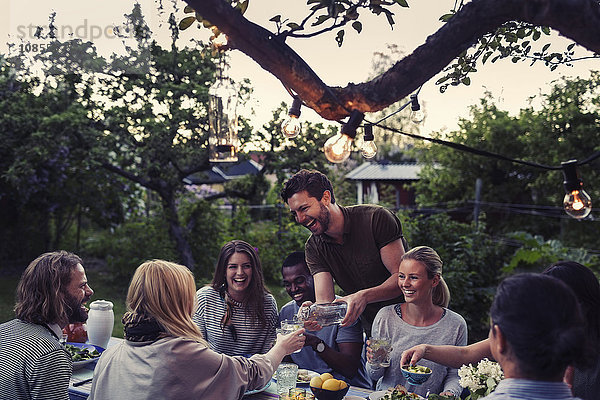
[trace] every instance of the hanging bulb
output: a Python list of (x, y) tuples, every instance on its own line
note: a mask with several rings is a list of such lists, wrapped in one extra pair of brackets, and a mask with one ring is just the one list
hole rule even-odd
[(369, 159), (373, 158), (377, 153), (377, 147), (374, 142), (374, 137), (373, 133), (372, 124), (367, 124), (369, 125), (365, 125), (364, 129), (363, 144), (361, 148), (361, 151), (364, 158)]
[(297, 97), (295, 97), (291, 106), (288, 113), (288, 117), (284, 120), (281, 126), (284, 135), (289, 138), (294, 138), (300, 133), (302, 125), (299, 119), (301, 112), (300, 108), (301, 108), (302, 101)]
[(421, 108), (416, 94), (412, 94), (410, 97), (411, 103), (411, 112), (410, 117), (412, 121), (412, 122), (417, 124), (422, 122), (424, 120), (425, 116)]
[(356, 135), (356, 130), (360, 123), (364, 117), (364, 114), (357, 110), (353, 110), (348, 120), (342, 127), (340, 132), (326, 141), (323, 150), (327, 159), (333, 163), (340, 163), (346, 160), (350, 156), (352, 143)]
[(572, 160), (561, 163), (565, 180), (563, 183), (566, 193), (564, 197), (563, 204), (566, 213), (570, 216), (576, 219), (582, 219), (587, 217), (591, 213), (592, 204), (590, 196), (582, 189), (583, 183), (581, 179), (577, 176), (576, 166), (577, 162), (576, 160)]

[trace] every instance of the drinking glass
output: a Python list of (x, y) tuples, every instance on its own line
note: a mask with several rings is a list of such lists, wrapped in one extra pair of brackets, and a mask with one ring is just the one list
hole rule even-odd
[(371, 363), (373, 367), (377, 368), (390, 366), (390, 355), (392, 348), (391, 343), (391, 339), (386, 337), (381, 337), (377, 338), (370, 338), (370, 345), (373, 354)]
[(60, 340), (59, 338), (59, 343), (64, 346), (67, 343), (68, 339), (68, 334), (63, 333), (61, 336)]
[[(301, 322), (296, 319), (288, 320), (290, 319), (286, 320), (282, 320), (281, 323), (281, 333), (285, 335), (292, 333), (303, 327), (303, 326), (302, 322)], [(301, 351), (301, 349), (294, 351), (294, 353), (297, 353)]]
[(289, 394), (289, 390), (296, 387), (298, 371), (298, 365), (293, 363), (281, 363), (277, 369), (276, 375), (277, 377), (277, 390), (278, 394)]

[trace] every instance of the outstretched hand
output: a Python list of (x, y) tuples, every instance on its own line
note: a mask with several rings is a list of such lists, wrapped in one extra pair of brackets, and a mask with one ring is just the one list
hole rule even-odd
[(294, 332), (287, 334), (277, 333), (277, 340), (275, 346), (281, 346), (285, 353), (287, 355), (291, 354), (296, 351), (301, 349), (304, 345), (306, 339), (304, 335), (305, 330), (306, 329), (302, 328)]
[(415, 365), (421, 359), (425, 356), (426, 348), (426, 344), (420, 344), (422, 345), (417, 345), (410, 348), (404, 351), (401, 356), (401, 361), (400, 366), (410, 365)]
[(363, 312), (367, 305), (367, 301), (365, 297), (361, 292), (357, 292), (341, 298), (334, 301), (335, 302), (347, 302), (347, 309), (346, 314), (344, 318), (341, 323), (341, 326), (344, 327), (352, 325), (360, 316)]

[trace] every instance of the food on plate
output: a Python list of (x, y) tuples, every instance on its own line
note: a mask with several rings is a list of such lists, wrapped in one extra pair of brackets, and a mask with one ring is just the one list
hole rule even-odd
[[(91, 346), (87, 347), (80, 347), (69, 344), (65, 344), (65, 348), (71, 357), (73, 362), (89, 360), (100, 356), (100, 354), (96, 349)], [(89, 350), (92, 349), (94, 350)]]
[(309, 371), (307, 370), (299, 370), (298, 373), (297, 377), (297, 381), (301, 383), (306, 383), (311, 381), (311, 377)]
[(386, 394), (380, 400), (417, 400), (422, 398), (414, 393), (409, 393), (405, 387), (401, 385), (395, 385), (397, 386), (388, 388)]
[(407, 371), (412, 373), (427, 374), (431, 373), (431, 369), (427, 367), (423, 366), (415, 365), (407, 365), (405, 366), (401, 367)]

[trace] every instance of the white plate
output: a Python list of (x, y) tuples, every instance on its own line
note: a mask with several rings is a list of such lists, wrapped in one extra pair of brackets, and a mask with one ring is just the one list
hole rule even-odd
[[(305, 369), (299, 369), (298, 372), (299, 374), (302, 373), (309, 376), (310, 380), (311, 379), (316, 376), (319, 376), (320, 374), (314, 371), (309, 370)], [(309, 385), (310, 381), (305, 381), (297, 380), (297, 385)]]
[(385, 391), (376, 391), (374, 392), (369, 394), (369, 400), (378, 400), (382, 398), (387, 392)]
[(259, 393), (265, 390), (271, 385), (271, 381), (269, 381), (265, 386), (259, 389), (252, 390), (248, 391), (245, 392), (244, 396), (253, 394), (258, 393)]
[(363, 397), (351, 395), (348, 395), (344, 397), (343, 400), (365, 400), (365, 398)]

